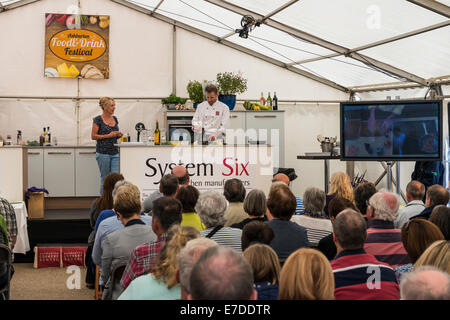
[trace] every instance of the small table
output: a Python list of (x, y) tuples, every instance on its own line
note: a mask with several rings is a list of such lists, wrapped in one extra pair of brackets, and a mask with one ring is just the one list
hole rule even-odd
[(327, 155), (323, 154), (325, 155), (298, 155), (296, 159), (314, 160), (324, 160), (324, 165), (325, 175), (324, 173), (325, 194), (328, 194), (329, 190), (329, 185), (328, 187), (329, 181), (329, 160), (332, 159), (340, 159), (340, 155)]
[(15, 210), (17, 227), (18, 231), (17, 232), (17, 237), (15, 245), (12, 251), (14, 253), (19, 253), (24, 254), (30, 250), (30, 246), (29, 241), (27, 227), (27, 210), (25, 204), (22, 200), (21, 202), (12, 202), (11, 204)]

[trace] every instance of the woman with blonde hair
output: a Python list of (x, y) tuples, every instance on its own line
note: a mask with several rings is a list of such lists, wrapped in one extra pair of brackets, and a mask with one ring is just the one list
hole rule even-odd
[(258, 294), (258, 300), (277, 300), (279, 288), (278, 290), (280, 267), (278, 257), (274, 250), (269, 245), (258, 243), (256, 243), (249, 246), (243, 253), (244, 258), (248, 261), (252, 269), (254, 278), (254, 286)]
[(330, 183), (330, 189), (328, 195), (326, 195), (326, 204), (324, 210), (325, 213), (328, 217), (328, 206), (331, 200), (335, 197), (342, 197), (354, 202), (354, 198), (352, 184), (351, 186), (350, 177), (346, 173), (342, 172), (336, 172), (331, 176)]
[(171, 300), (180, 299), (181, 291), (176, 275), (177, 266), (177, 254), (183, 249), (187, 242), (200, 237), (199, 231), (193, 227), (187, 226), (182, 226), (175, 224), (169, 229), (166, 243), (163, 248), (152, 271), (152, 273), (140, 276), (132, 281), (117, 300)]
[(103, 183), (107, 175), (112, 172), (119, 172), (119, 154), (118, 147), (113, 145), (117, 143), (117, 139), (123, 135), (119, 130), (117, 118), (113, 115), (115, 110), (115, 103), (114, 99), (107, 97), (102, 97), (99, 102), (99, 105), (103, 111), (101, 115), (99, 115), (93, 119), (93, 122), (91, 134), (91, 139), (97, 141), (96, 146), (96, 158), (99, 168), (101, 177), (100, 190), (100, 194), (102, 194), (103, 187)]
[(325, 256), (318, 250), (307, 248), (301, 248), (290, 255), (284, 264), (280, 274), (279, 295), (279, 300), (334, 300), (334, 293), (335, 287), (333, 271), (329, 262)]
[(450, 241), (444, 240), (440, 240), (432, 243), (423, 253), (419, 258), (414, 265), (414, 270), (422, 266), (433, 266), (449, 274), (450, 274)]

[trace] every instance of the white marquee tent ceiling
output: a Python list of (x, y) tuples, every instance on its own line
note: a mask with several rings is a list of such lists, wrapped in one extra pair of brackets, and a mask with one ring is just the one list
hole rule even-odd
[[(390, 88), (437, 84), (450, 84), (450, 0), (259, 0), (111, 0), (187, 29), (210, 39), (232, 47), (339, 89), (356, 91), (373, 90), (381, 87)], [(250, 15), (262, 24), (250, 32), (247, 39), (242, 38), (234, 31), (241, 28), (241, 20), (244, 15)], [(33, 2), (39, 0), (0, 0), (0, 12)]]

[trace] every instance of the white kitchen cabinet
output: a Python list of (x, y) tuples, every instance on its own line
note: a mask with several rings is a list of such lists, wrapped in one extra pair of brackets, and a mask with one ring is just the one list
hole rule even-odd
[(75, 148), (51, 148), (44, 150), (44, 186), (49, 192), (49, 197), (73, 197), (75, 194), (75, 172), (74, 168), (75, 154)]
[(27, 152), (28, 154), (28, 188), (35, 187), (40, 189), (44, 187), (44, 152), (43, 148), (29, 148)]
[(227, 128), (234, 131), (229, 131), (226, 135), (225, 142), (228, 144), (245, 144), (245, 138), (243, 138), (241, 142), (238, 138), (242, 137), (245, 132), (246, 128), (246, 120), (245, 113), (243, 112), (230, 112), (229, 127)]
[(82, 197), (99, 196), (100, 180), (100, 174), (96, 159), (96, 153), (95, 148), (79, 148), (75, 150), (75, 196)]
[(264, 111), (248, 111), (245, 113), (246, 117), (246, 130), (247, 134), (246, 141), (249, 144), (270, 144), (273, 148), (275, 158), (278, 153), (279, 167), (284, 167), (284, 155), (285, 151), (284, 140), (284, 112)]

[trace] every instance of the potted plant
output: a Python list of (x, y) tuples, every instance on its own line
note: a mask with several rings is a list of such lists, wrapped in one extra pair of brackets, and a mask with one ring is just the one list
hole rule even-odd
[(247, 79), (243, 78), (242, 73), (224, 72), (217, 74), (217, 85), (219, 93), (219, 101), (223, 102), (228, 106), (230, 110), (234, 109), (236, 102), (236, 94), (241, 94), (247, 90)]
[(187, 86), (186, 88), (189, 95), (190, 100), (193, 102), (193, 107), (196, 108), (198, 104), (204, 101), (204, 97), (202, 84), (198, 81), (194, 80), (193, 81), (189, 81)]
[(166, 106), (168, 110), (174, 110), (176, 109), (176, 105), (181, 104), (185, 104), (187, 100), (187, 98), (180, 98), (173, 94), (170, 94), (169, 97), (162, 99), (162, 104)]

